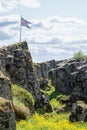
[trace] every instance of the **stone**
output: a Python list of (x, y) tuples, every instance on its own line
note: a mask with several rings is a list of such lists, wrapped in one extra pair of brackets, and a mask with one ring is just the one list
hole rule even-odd
[(46, 79), (42, 80), (40, 83), (40, 87), (42, 90), (46, 90), (49, 89), (48, 82)]
[(14, 113), (11, 101), (8, 100), (4, 98), (0, 97), (0, 130), (16, 130), (16, 126), (15, 122)]
[(83, 91), (84, 91), (83, 94), (84, 92), (83, 96), (87, 91), (86, 92), (87, 80), (87, 61), (85, 60), (78, 60), (80, 61), (74, 60), (69, 60), (71, 61), (67, 61), (67, 63), (63, 61), (63, 63), (61, 63), (57, 64), (57, 67), (53, 69), (50, 70), (48, 76), (50, 80), (51, 78), (52, 82), (52, 83), (55, 87), (58, 92), (62, 92), (66, 94), (72, 94), (70, 93), (76, 94), (78, 89), (78, 94), (79, 96), (82, 92)]
[(44, 79), (48, 78), (48, 71), (49, 73), (50, 69), (55, 68), (56, 64), (56, 61), (55, 60), (51, 60), (49, 61), (40, 63), (36, 63), (34, 64), (36, 73), (38, 78), (38, 79), (42, 79), (40, 78)]
[(84, 101), (78, 101), (75, 103), (73, 103), (71, 113), (69, 119), (71, 122), (80, 121), (85, 121), (86, 123), (87, 119), (87, 104), (84, 103)]
[(0, 130), (16, 130), (15, 116), (14, 113), (12, 100), (11, 85), (10, 79), (4, 75), (2, 71), (0, 71)]
[(11, 55), (7, 55), (5, 59), (5, 64), (7, 65), (11, 65), (13, 62), (13, 56)]
[(11, 85), (10, 80), (6, 77), (1, 77), (0, 75), (0, 96), (10, 100), (12, 100), (11, 87)]
[[(44, 101), (46, 100), (42, 100), (42, 94), (39, 89), (39, 85), (37, 81), (37, 78), (33, 62), (32, 63), (32, 58), (26, 42), (22, 42), (17, 44), (16, 44), (8, 46), (8, 47), (1, 48), (0, 50), (0, 54), (4, 54), (1, 57), (3, 56), (3, 60), (2, 58), (0, 58), (2, 70), (3, 70), (3, 73), (8, 76), (12, 83), (17, 84), (18, 84), (25, 89), (30, 92), (33, 96), (35, 100), (35, 104), (38, 104), (35, 106), (39, 106), (38, 107), (43, 105), (43, 104), (45, 105)], [(9, 63), (9, 61), (11, 58), (11, 63)], [(44, 96), (46, 97), (45, 94)], [(49, 100), (48, 103), (49, 105)], [(7, 58), (7, 62), (6, 60)]]

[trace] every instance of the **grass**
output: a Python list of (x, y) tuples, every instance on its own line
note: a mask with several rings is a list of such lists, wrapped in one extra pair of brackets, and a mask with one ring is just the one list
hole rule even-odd
[(62, 113), (58, 114), (54, 111), (55, 107), (60, 107), (64, 104), (62, 104), (58, 101), (62, 98), (66, 98), (67, 96), (68, 95), (63, 95), (55, 91), (55, 88), (52, 86), (50, 80), (48, 84), (49, 87), (50, 88), (45, 91), (41, 90), (42, 91), (47, 95), (52, 106), (53, 110), (53, 112), (51, 113), (47, 113), (41, 114), (43, 113), (43, 109), (40, 108), (38, 113), (38, 111), (36, 111), (36, 112), (32, 117), (28, 118), (26, 119), (28, 120), (22, 120), (19, 122), (17, 122), (17, 130), (52, 130), (50, 129), (55, 130), (87, 130), (87, 124), (83, 122), (74, 123), (70, 123), (69, 120), (69, 114), (71, 113), (66, 112), (68, 113)]
[[(44, 93), (45, 93), (49, 100), (53, 110), (53, 112), (55, 108), (61, 108), (65, 105), (60, 103), (60, 99), (64, 98), (64, 99), (68, 97), (68, 95), (62, 94), (56, 91), (54, 86), (52, 85), (50, 80), (48, 80), (48, 85), (49, 89), (45, 90), (40, 90)], [(43, 110), (42, 108), (41, 113)]]
[(23, 121), (23, 120), (19, 122), (17, 122), (17, 130), (52, 130), (50, 129), (55, 130), (87, 130), (87, 124), (82, 122), (76, 123), (70, 123), (68, 120), (69, 113), (61, 114), (57, 115), (59, 114), (53, 113), (49, 114), (39, 115), (37, 113), (31, 118), (26, 119), (28, 120)]

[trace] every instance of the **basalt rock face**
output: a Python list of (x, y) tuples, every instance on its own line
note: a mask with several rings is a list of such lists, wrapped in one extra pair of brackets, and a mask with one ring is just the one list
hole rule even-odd
[(50, 106), (51, 109), (51, 107), (47, 98), (39, 89), (37, 81), (37, 78), (34, 67), (32, 60), (31, 55), (28, 49), (27, 43), (26, 42), (22, 42), (22, 43), (17, 44), (0, 49), (1, 65), (3, 73), (10, 78), (11, 82), (14, 83), (18, 84), (22, 87), (29, 91), (33, 96), (35, 100), (35, 106), (37, 107), (46, 105), (44, 106), (47, 106), (45, 107)]
[(72, 92), (72, 94), (80, 96), (84, 98), (85, 97), (86, 99), (87, 87), (87, 60), (78, 60), (80, 61), (75, 60), (71, 60), (66, 63), (63, 62), (58, 64), (56, 68), (51, 70), (50, 70), (49, 74), (49, 78), (51, 79), (53, 84), (56, 88), (57, 91), (62, 92), (67, 94), (71, 94)]
[(48, 73), (51, 69), (56, 67), (56, 61), (54, 60), (50, 60), (50, 61), (39, 63), (38, 63), (34, 65), (35, 67), (35, 69), (38, 79), (42, 79), (40, 78), (44, 79), (48, 78)]
[(70, 121), (87, 121), (87, 60), (72, 60), (65, 62), (65, 61), (58, 64), (57, 63), (57, 67), (49, 71), (49, 77), (52, 81), (53, 84), (58, 92), (63, 92), (61, 93), (69, 94), (70, 96), (67, 102), (66, 103), (66, 108), (69, 110), (71, 110)]
[(32, 60), (31, 55), (28, 49), (27, 43), (26, 42), (22, 42), (24, 43), (21, 43), (13, 45), (6, 47), (0, 49), (0, 130), (16, 130), (15, 119), (14, 111), (13, 109), (12, 96), (11, 87), (11, 83), (17, 84), (19, 85), (28, 91), (32, 94), (35, 100), (35, 106), (36, 108), (40, 107), (45, 106), (45, 110), (48, 111), (52, 111), (51, 105), (49, 103), (48, 99), (39, 89), (37, 80), (35, 72), (34, 67)]
[(15, 118), (13, 109), (12, 100), (11, 85), (9, 78), (8, 78), (5, 76), (4, 75), (0, 70), (0, 130), (16, 130)]
[(77, 103), (73, 103), (70, 116), (69, 119), (71, 122), (79, 121), (83, 121), (87, 122), (87, 104), (84, 103), (86, 102), (80, 101), (75, 102)]
[(12, 104), (12, 102), (6, 99), (0, 97), (0, 130), (16, 130), (15, 120), (14, 115)]

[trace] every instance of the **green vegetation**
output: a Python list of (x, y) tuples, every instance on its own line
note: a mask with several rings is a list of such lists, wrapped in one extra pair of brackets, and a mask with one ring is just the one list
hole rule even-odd
[(45, 113), (44, 115), (38, 115), (37, 113), (31, 118), (29, 118), (26, 120), (25, 121), (23, 120), (19, 122), (17, 122), (17, 130), (52, 130), (50, 129), (55, 130), (87, 130), (87, 124), (82, 122), (74, 123), (70, 123), (68, 120), (69, 113), (59, 114), (53, 113), (49, 114)]
[(14, 108), (16, 116), (16, 118), (17, 120), (22, 119), (26, 119), (26, 117), (34, 112), (34, 100), (31, 94), (27, 91), (18, 85), (14, 84), (12, 86), (13, 100)]
[(23, 103), (25, 106), (29, 106), (34, 105), (34, 100), (32, 96), (29, 92), (18, 85), (14, 84), (12, 86), (13, 97), (13, 101), (19, 104), (19, 103)]
[(69, 120), (69, 114), (71, 113), (65, 112), (67, 113), (62, 113), (58, 114), (55, 112), (55, 108), (60, 107), (61, 107), (64, 105), (60, 103), (59, 100), (63, 98), (64, 98), (64, 99), (68, 97), (69, 96), (61, 94), (57, 92), (56, 93), (54, 86), (53, 87), (50, 80), (48, 83), (48, 85), (49, 89), (45, 90), (40, 90), (43, 92), (47, 95), (52, 106), (53, 110), (53, 112), (51, 113), (45, 113), (43, 112), (43, 108), (41, 108), (37, 111), (36, 112), (32, 117), (27, 118), (27, 120), (22, 120), (19, 122), (17, 122), (17, 130), (52, 130), (50, 129), (55, 130), (87, 130), (87, 124), (82, 122), (74, 123), (70, 123)]
[(77, 60), (81, 60), (82, 58), (82, 61), (85, 57), (84, 54), (80, 49), (78, 52), (74, 53), (74, 54), (73, 58)]
[(46, 90), (42, 90), (41, 88), (41, 90), (50, 100), (50, 96), (55, 90), (54, 86), (52, 85), (50, 80), (48, 80), (48, 85)]
[[(56, 107), (57, 109), (62, 107), (65, 105), (61, 103), (60, 104), (60, 99), (64, 98), (64, 99), (68, 97), (68, 95), (65, 95), (60, 93), (56, 91), (54, 86), (52, 84), (50, 80), (48, 80), (48, 89), (46, 90), (41, 90), (44, 94), (45, 92), (45, 94), (48, 98), (52, 107), (53, 110), (53, 112)], [(41, 110), (42, 112), (42, 109)]]

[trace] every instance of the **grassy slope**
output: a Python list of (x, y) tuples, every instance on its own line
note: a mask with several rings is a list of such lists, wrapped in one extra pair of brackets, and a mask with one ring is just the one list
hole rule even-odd
[(19, 86), (15, 84), (12, 85), (13, 100), (14, 107), (16, 116), (16, 119), (26, 119), (27, 116), (33, 113), (34, 109), (34, 100), (31, 94), (27, 91)]

